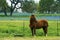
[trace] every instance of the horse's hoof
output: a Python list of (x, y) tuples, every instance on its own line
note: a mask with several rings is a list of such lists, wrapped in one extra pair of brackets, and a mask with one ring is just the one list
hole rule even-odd
[(45, 36), (47, 37), (47, 33)]
[(36, 37), (36, 35), (33, 36)]

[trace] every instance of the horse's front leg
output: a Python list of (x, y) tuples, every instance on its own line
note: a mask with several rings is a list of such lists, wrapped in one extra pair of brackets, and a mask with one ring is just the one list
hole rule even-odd
[(36, 28), (34, 28), (34, 35), (36, 35)]
[(33, 28), (31, 28), (32, 36), (34, 36), (34, 32)]
[(36, 23), (33, 24), (35, 24), (34, 27), (34, 35), (36, 35)]

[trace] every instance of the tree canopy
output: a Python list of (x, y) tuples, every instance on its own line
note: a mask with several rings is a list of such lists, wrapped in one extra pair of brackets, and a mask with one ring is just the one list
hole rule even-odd
[(7, 13), (6, 13), (8, 10), (7, 11), (8, 7), (8, 3), (7, 5), (6, 0), (0, 0), (0, 11), (3, 11), (7, 17)]
[(39, 3), (40, 8), (40, 12), (48, 12), (46, 11), (50, 12), (52, 10), (50, 10), (52, 5), (54, 2), (54, 0), (41, 0)]
[(35, 8), (35, 4), (33, 0), (27, 1), (29, 0), (25, 0), (23, 3), (22, 11), (25, 12), (33, 13), (31, 12), (33, 12)]

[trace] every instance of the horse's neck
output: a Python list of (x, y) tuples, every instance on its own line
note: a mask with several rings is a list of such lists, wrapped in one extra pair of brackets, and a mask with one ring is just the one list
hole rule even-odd
[(32, 24), (37, 22), (37, 21), (35, 17), (31, 17), (30, 20), (31, 25)]
[(36, 23), (37, 23), (37, 20), (30, 20), (30, 22), (31, 24)]

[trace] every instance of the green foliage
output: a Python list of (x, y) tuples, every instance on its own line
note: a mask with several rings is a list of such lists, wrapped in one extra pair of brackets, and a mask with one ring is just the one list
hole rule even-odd
[(36, 3), (36, 7), (35, 5), (36, 9), (36, 11), (39, 12), (40, 8), (39, 3)]
[(0, 0), (0, 6), (1, 10), (4, 10), (8, 9), (8, 3), (7, 5), (6, 0), (2, 1), (4, 0)]
[(6, 0), (0, 0), (0, 12), (4, 12), (4, 15), (7, 16), (7, 12), (10, 10), (7, 3), (6, 4)]
[(33, 12), (35, 8), (35, 4), (34, 1), (27, 1), (27, 0), (23, 2), (23, 7), (22, 8), (23, 12), (29, 12), (29, 13)]
[(57, 13), (60, 13), (60, 0), (57, 0), (56, 3), (57, 7), (56, 5), (57, 9)]
[(42, 12), (46, 11), (50, 11), (51, 6), (54, 2), (54, 0), (41, 0), (39, 3), (40, 11)]

